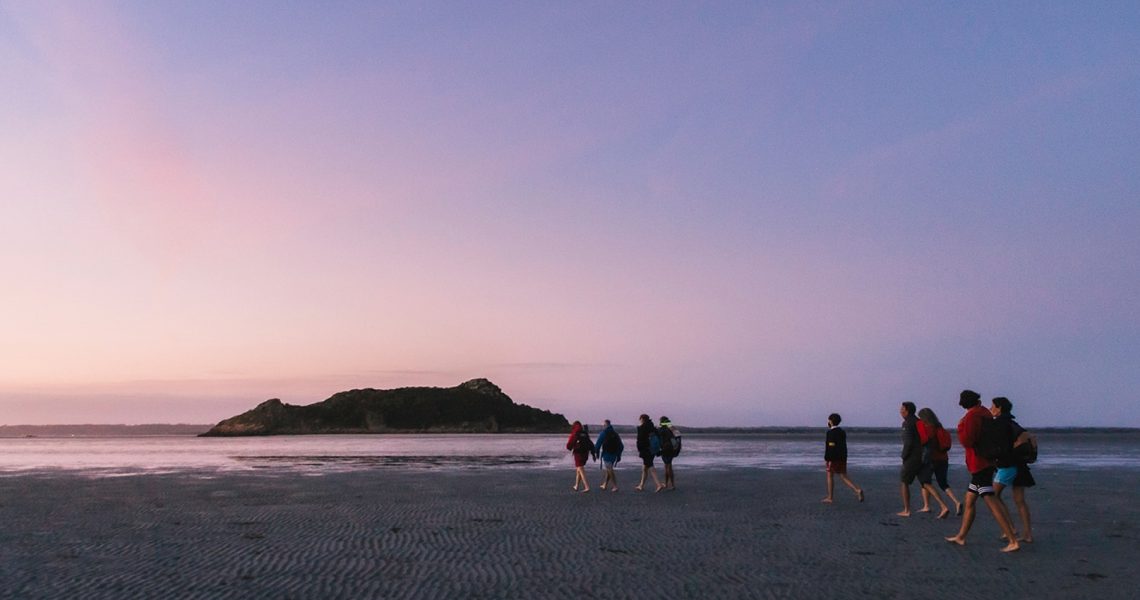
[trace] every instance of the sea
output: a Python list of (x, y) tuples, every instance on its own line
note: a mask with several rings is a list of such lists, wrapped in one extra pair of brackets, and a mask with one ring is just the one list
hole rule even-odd
[[(567, 436), (559, 434), (390, 434), (382, 435), (316, 435), (220, 438), (185, 435), (47, 436), (0, 438), (0, 477), (34, 473), (71, 473), (99, 477), (188, 472), (201, 476), (231, 472), (258, 472), (315, 476), (346, 471), (387, 470), (571, 469), (572, 458), (565, 448)], [(822, 465), (824, 432), (820, 430), (739, 432), (696, 432), (683, 434), (683, 449), (675, 464), (681, 469), (817, 469)], [(1039, 431), (1039, 458), (1034, 468), (1140, 469), (1140, 430), (1052, 430)], [(900, 435), (894, 430), (848, 431), (849, 464), (852, 469), (895, 469), (899, 465)], [(639, 462), (633, 449), (633, 433), (622, 435), (627, 445), (626, 459), (618, 468), (636, 468)], [(956, 446), (951, 451), (952, 464), (962, 463), (961, 449)]]

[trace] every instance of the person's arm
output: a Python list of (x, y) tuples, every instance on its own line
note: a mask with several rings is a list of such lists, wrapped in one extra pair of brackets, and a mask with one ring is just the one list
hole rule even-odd
[(834, 461), (838, 449), (836, 446), (836, 435), (834, 429), (829, 429), (826, 434), (825, 447), (825, 461)]

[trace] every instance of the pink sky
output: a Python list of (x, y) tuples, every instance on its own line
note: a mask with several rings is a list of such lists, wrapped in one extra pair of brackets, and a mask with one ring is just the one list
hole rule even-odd
[[(0, 8), (0, 72), (9, 90), (0, 101), (0, 275), (4, 283), (0, 364), (0, 423), (217, 422), (272, 396), (303, 405), (352, 387), (450, 386), (475, 377), (490, 377), (516, 400), (589, 421), (632, 422), (642, 411), (695, 425), (817, 425), (836, 410), (852, 425), (894, 425), (898, 403), (909, 399), (953, 421), (960, 388), (1012, 398), (1023, 421), (1045, 425), (1139, 425), (1138, 228), (1138, 78), (1134, 10), (1124, 5), (1115, 19), (1074, 10), (1063, 23), (998, 7), (977, 8), (976, 20), (883, 7), (830, 10), (636, 6), (499, 9), (440, 7), (420, 12), (378, 7), (203, 3), (191, 6), (15, 2)], [(1098, 399), (1095, 413), (1067, 411), (1076, 398)]]

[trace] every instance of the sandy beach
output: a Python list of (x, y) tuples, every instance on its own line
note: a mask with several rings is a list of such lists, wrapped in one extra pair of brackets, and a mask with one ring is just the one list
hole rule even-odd
[(629, 597), (757, 598), (916, 597), (921, 589), (946, 598), (985, 590), (994, 597), (1131, 598), (1140, 585), (1135, 562), (1140, 553), (1137, 495), (1140, 474), (1134, 470), (1036, 470), (1040, 485), (1030, 491), (1037, 541), (1017, 554), (1001, 555), (995, 522), (983, 509), (966, 547), (954, 547), (941, 539), (957, 531), (957, 518), (939, 521), (928, 515), (896, 518), (899, 502), (894, 470), (852, 470), (852, 477), (867, 490), (867, 502), (859, 504), (845, 487), (837, 487), (837, 504), (823, 506), (823, 472), (747, 469), (689, 472), (678, 463), (679, 491), (635, 494), (633, 465), (619, 470), (621, 492), (572, 493), (572, 470), (363, 471), (316, 476), (293, 473), (182, 473), (93, 479), (73, 474), (25, 474), (0, 477), (0, 598), (444, 598)]

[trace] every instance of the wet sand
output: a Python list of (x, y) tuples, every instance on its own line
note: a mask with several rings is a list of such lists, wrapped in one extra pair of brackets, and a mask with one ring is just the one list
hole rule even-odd
[(837, 503), (823, 506), (823, 472), (740, 469), (691, 473), (678, 463), (679, 491), (635, 494), (635, 466), (619, 469), (621, 492), (572, 493), (573, 470), (487, 470), (456, 472), (376, 470), (313, 476), (295, 472), (189, 473), (92, 479), (72, 474), (29, 474), (0, 476), (0, 598), (550, 598), (566, 596), (724, 598), (946, 597), (980, 593), (995, 597), (1082, 598), (1132, 598), (1140, 583), (1135, 563), (1140, 551), (1137, 493), (1140, 471), (1034, 469), (1040, 485), (1029, 491), (1037, 541), (1017, 554), (1001, 554), (996, 524), (983, 508), (965, 548), (942, 541), (957, 530), (957, 518), (939, 521), (928, 515), (896, 518), (900, 504), (894, 470), (852, 470), (852, 477), (866, 489), (867, 501), (859, 504), (847, 488), (837, 485)]

